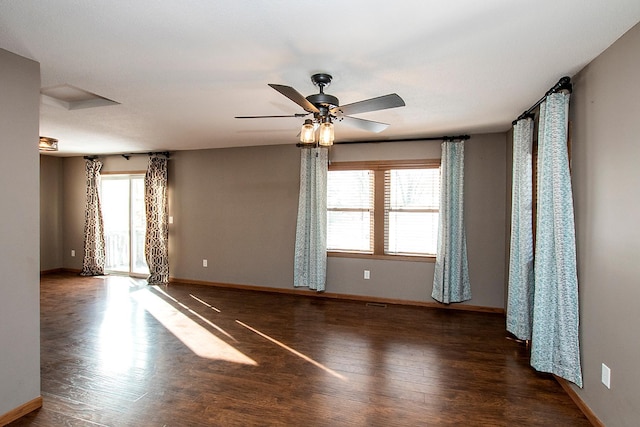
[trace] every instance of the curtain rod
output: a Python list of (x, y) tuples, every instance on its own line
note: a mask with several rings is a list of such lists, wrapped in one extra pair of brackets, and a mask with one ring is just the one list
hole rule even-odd
[[(121, 156), (125, 158), (128, 161), (131, 156), (138, 155), (146, 155), (150, 156), (157, 155), (164, 155), (167, 159), (170, 158), (170, 153), (169, 151), (165, 151), (163, 152), (158, 152), (138, 153), (116, 154), (108, 154), (102, 155), (102, 157), (109, 156)], [(91, 156), (84, 156), (83, 158), (86, 160), (95, 160), (99, 158), (101, 156), (95, 155)]]
[(567, 90), (570, 94), (572, 91), (572, 85), (570, 77), (564, 76), (552, 87), (547, 91), (543, 97), (538, 100), (535, 104), (524, 112), (516, 119), (512, 123), (512, 125), (516, 125), (517, 122), (528, 117), (532, 117), (532, 112), (545, 100), (548, 95), (559, 92), (563, 90)]
[[(472, 137), (469, 135), (460, 135), (456, 136), (427, 137), (404, 138), (396, 139), (377, 140), (361, 141), (351, 141), (335, 142), (334, 145), (353, 144), (375, 143), (398, 142), (404, 142), (427, 141), (462, 141), (470, 139)], [(307, 147), (315, 145), (313, 144), (309, 144), (299, 143), (295, 146), (302, 147)]]

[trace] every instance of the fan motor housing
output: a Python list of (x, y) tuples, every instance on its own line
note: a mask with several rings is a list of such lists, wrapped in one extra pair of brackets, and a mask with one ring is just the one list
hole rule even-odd
[(324, 106), (322, 107), (332, 108), (340, 105), (338, 98), (329, 94), (323, 93), (316, 94), (310, 95), (306, 97), (307, 100), (317, 107)]

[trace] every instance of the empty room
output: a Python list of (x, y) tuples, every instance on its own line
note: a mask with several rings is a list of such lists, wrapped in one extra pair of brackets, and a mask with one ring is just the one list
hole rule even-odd
[(7, 0), (0, 2), (1, 196), (4, 208), (0, 228), (0, 426), (637, 426), (640, 422), (640, 343), (634, 330), (640, 323), (640, 233), (635, 225), (640, 214), (640, 120), (640, 3), (633, 0), (517, 3), (501, 0), (483, 2), (277, 1), (102, 2)]

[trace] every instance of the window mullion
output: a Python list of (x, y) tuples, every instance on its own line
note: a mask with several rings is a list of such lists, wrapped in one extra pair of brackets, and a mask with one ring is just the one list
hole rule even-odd
[(374, 194), (374, 255), (384, 255), (385, 251), (385, 243), (384, 239), (385, 233), (385, 211), (384, 213), (385, 205), (385, 170), (375, 170), (374, 182), (375, 187)]

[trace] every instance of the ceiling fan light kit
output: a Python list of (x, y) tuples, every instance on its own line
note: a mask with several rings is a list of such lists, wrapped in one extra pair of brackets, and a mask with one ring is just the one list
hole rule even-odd
[(305, 97), (292, 87), (278, 84), (269, 84), (269, 86), (300, 106), (307, 113), (297, 113), (292, 115), (248, 116), (236, 116), (236, 118), (265, 118), (288, 117), (303, 117), (313, 114), (313, 119), (305, 119), (300, 132), (300, 141), (302, 146), (316, 146), (316, 130), (318, 133), (318, 146), (331, 146), (334, 141), (334, 121), (340, 122), (344, 121), (347, 124), (367, 131), (379, 133), (390, 125), (384, 123), (352, 117), (349, 115), (405, 106), (404, 100), (395, 93), (340, 106), (338, 98), (324, 92), (325, 87), (329, 86), (332, 80), (332, 75), (324, 73), (319, 73), (311, 76), (312, 83), (319, 88), (319, 93)]
[(304, 125), (303, 123), (300, 134), (300, 142), (306, 144), (311, 144), (315, 143), (315, 128), (312, 119), (305, 119)]
[(329, 120), (320, 124), (319, 133), (319, 142), (318, 140), (319, 145), (327, 147), (333, 145), (334, 139), (334, 126)]

